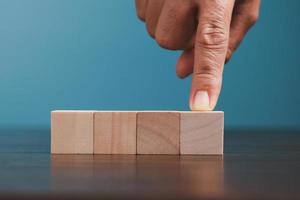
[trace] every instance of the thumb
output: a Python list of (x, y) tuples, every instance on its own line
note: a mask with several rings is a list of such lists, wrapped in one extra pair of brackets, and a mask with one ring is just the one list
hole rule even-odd
[(230, 22), (234, 1), (235, 0), (202, 0), (199, 5), (200, 9), (199, 21), (196, 35), (194, 51), (194, 66), (190, 98), (190, 106), (191, 110), (213, 110), (217, 102), (221, 90), (223, 69), (227, 50), (228, 43)]

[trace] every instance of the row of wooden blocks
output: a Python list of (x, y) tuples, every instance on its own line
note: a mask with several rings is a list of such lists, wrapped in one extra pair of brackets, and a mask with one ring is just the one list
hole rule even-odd
[(131, 111), (51, 111), (51, 153), (56, 154), (197, 154), (223, 154), (223, 141), (224, 113), (219, 111), (201, 112), (177, 111), (143, 111), (139, 112)]

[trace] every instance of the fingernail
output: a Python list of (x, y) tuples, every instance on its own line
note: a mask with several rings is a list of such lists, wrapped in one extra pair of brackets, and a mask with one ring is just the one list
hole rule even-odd
[(208, 93), (207, 91), (198, 91), (195, 96), (194, 98), (193, 109), (196, 110), (210, 110), (209, 102), (209, 98)]

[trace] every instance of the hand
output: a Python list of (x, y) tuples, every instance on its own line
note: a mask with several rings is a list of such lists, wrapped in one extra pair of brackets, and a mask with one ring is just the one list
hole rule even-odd
[(221, 90), (224, 62), (228, 61), (236, 49), (250, 27), (256, 22), (259, 12), (260, 0), (136, 0), (137, 15), (141, 20), (145, 21), (148, 32), (157, 42), (163, 48), (174, 50), (183, 50), (182, 54), (178, 60), (176, 68), (177, 75), (183, 79), (192, 73), (192, 83), (190, 95), (190, 106), (191, 110), (213, 110), (217, 102)]

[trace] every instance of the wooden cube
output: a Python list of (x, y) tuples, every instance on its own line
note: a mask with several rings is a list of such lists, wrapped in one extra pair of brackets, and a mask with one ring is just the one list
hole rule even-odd
[(196, 155), (209, 154), (223, 154), (224, 113), (215, 111), (201, 112), (146, 111), (140, 112), (104, 111), (53, 111), (51, 114), (51, 153), (56, 154), (153, 154), (192, 154)]
[(181, 112), (180, 127), (180, 154), (216, 154), (218, 155), (223, 154), (223, 150), (224, 116), (224, 112), (214, 111), (210, 111), (206, 112)]
[(138, 112), (137, 117), (137, 154), (179, 154), (179, 129), (180, 121), (179, 123), (180, 116), (178, 112), (152, 112)]
[(51, 153), (56, 154), (93, 154), (93, 111), (51, 111)]
[(136, 154), (136, 112), (109, 112), (102, 111), (104, 112), (95, 112), (94, 119), (94, 154)]

